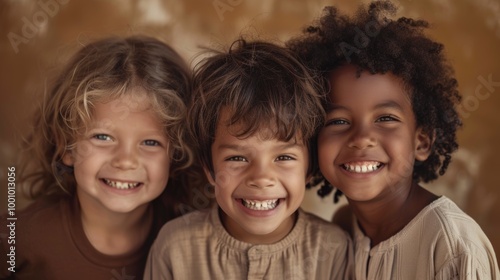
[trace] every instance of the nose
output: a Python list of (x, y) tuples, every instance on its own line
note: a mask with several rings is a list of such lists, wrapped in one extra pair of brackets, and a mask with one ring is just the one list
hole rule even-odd
[(139, 163), (138, 158), (137, 152), (133, 145), (128, 144), (124, 143), (120, 143), (116, 148), (114, 152), (113, 158), (111, 164), (114, 167), (120, 169), (133, 169), (137, 168)]
[(354, 127), (352, 131), (348, 146), (351, 148), (360, 149), (364, 149), (368, 148), (373, 147), (376, 145), (376, 140), (374, 134), (370, 128), (369, 125), (359, 125), (355, 127)]
[(268, 187), (273, 187), (276, 183), (276, 181), (272, 167), (266, 164), (262, 163), (254, 162), (252, 167), (248, 170), (247, 183), (248, 186), (253, 187), (263, 188)]

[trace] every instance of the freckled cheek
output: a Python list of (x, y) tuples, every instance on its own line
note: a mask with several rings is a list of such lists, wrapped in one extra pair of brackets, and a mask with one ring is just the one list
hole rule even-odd
[(237, 187), (241, 184), (241, 179), (230, 176), (226, 176), (223, 174), (219, 174), (216, 178), (214, 189), (214, 194), (215, 198), (219, 204), (226, 204), (228, 200), (232, 200), (233, 193)]
[(144, 165), (147, 169), (152, 171), (155, 174), (159, 174), (160, 176), (164, 176), (168, 178), (170, 172), (171, 164), (171, 159), (167, 156), (169, 155), (158, 155), (154, 156), (155, 155), (147, 157), (143, 157), (142, 161)]
[(238, 163), (234, 163), (228, 162), (230, 163), (225, 163), (214, 166), (215, 172), (215, 184), (222, 186), (230, 184), (234, 184), (239, 179), (240, 181), (244, 174), (245, 169), (243, 164)]
[(89, 143), (87, 142), (79, 142), (73, 152), (73, 157), (75, 160), (75, 164), (81, 163), (90, 160), (97, 160), (106, 156), (106, 150), (95, 147)]
[(232, 168), (219, 168), (215, 173), (215, 179), (214, 194), (217, 201), (224, 204), (227, 199), (232, 199), (233, 193), (239, 186), (243, 185), (244, 175), (241, 170), (243, 168), (230, 169)]
[(168, 165), (170, 165), (171, 161), (171, 159), (168, 153), (166, 152), (154, 152), (150, 151), (146, 152), (142, 151), (138, 151), (136, 155), (138, 158), (142, 159), (145, 163), (154, 162), (163, 166)]
[(227, 169), (223, 169), (218, 171), (217, 171), (215, 175), (216, 191), (221, 189), (225, 189), (233, 187), (238, 185), (241, 184), (242, 179), (243, 177), (237, 170)]

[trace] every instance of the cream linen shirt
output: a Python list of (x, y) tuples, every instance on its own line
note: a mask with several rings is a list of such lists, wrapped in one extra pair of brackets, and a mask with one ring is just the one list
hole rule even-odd
[(296, 279), (301, 280), (322, 279), (352, 279), (352, 243), (347, 233), (342, 230), (337, 226), (312, 215), (299, 210), (297, 222), (291, 232), (283, 239), (274, 244), (266, 245), (258, 245), (242, 242), (229, 235), (221, 223), (217, 207), (207, 211), (198, 211), (178, 218), (166, 224), (159, 234), (151, 249), (146, 266), (144, 279), (229, 279), (233, 280), (242, 279)]
[(356, 221), (354, 225), (355, 268), (356, 279), (384, 280), (395, 279), (409, 280), (414, 279), (422, 280), (427, 279), (451, 280), (456, 279), (493, 279), (499, 279), (499, 269), (494, 250), (490, 242), (478, 224), (449, 199), (443, 196), (424, 208), (413, 220), (394, 236), (370, 249), (370, 239), (363, 234)]

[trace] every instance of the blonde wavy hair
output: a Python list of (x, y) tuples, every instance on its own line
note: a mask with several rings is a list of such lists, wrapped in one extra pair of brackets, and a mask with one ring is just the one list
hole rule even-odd
[[(33, 199), (44, 196), (62, 194), (74, 195), (76, 184), (71, 168), (62, 163), (62, 157), (72, 149), (79, 135), (92, 117), (94, 103), (118, 98), (123, 95), (132, 94), (139, 89), (145, 96), (162, 122), (169, 140), (172, 158), (171, 179), (175, 177), (176, 171), (188, 167), (192, 162), (193, 156), (185, 137), (186, 117), (186, 102), (190, 93), (191, 74), (185, 62), (172, 48), (156, 39), (142, 36), (134, 36), (125, 38), (109, 38), (98, 40), (84, 47), (75, 54), (55, 81), (54, 85), (46, 95), (42, 105), (36, 113), (32, 130), (25, 142), (26, 158), (21, 162), (26, 196)], [(181, 186), (173, 186), (165, 188), (182, 196), (180, 190), (170, 190)], [(169, 185), (179, 183), (174, 180), (169, 180)]]

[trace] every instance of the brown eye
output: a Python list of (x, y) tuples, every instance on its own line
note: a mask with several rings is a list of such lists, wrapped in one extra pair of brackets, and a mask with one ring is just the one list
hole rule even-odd
[(245, 158), (241, 156), (232, 156), (234, 157), (230, 157), (225, 160), (228, 161), (241, 161), (245, 162), (247, 161), (246, 158)]
[(332, 120), (328, 120), (325, 124), (325, 126), (334, 125), (346, 125), (350, 123), (346, 120), (342, 119), (330, 119)]
[(375, 121), (378, 122), (384, 122), (395, 121), (399, 121), (395, 116), (391, 115), (385, 115), (380, 117)]
[(286, 155), (280, 155), (282, 156), (278, 156), (276, 159), (276, 160), (281, 161), (294, 160), (294, 158), (290, 156)]

